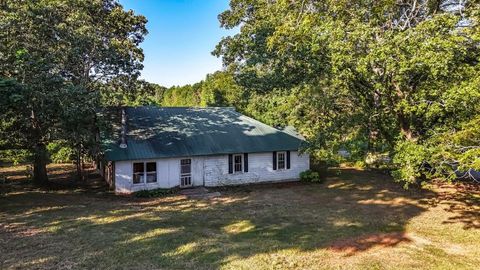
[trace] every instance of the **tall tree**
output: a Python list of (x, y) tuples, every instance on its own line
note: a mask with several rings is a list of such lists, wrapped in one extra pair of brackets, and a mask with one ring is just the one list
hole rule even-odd
[[(426, 144), (436, 131), (461, 128), (463, 122), (468, 121), (479, 112), (474, 104), (479, 102), (478, 94), (479, 56), (479, 1), (398, 0), (392, 1), (369, 1), (359, 0), (349, 1), (277, 0), (231, 0), (230, 9), (219, 15), (221, 25), (226, 28), (240, 27), (240, 32), (233, 36), (222, 39), (213, 53), (222, 57), (225, 65), (234, 67), (238, 82), (247, 89), (260, 94), (282, 91), (286, 94), (297, 92), (304, 93), (295, 95), (306, 98), (296, 103), (318, 113), (308, 115), (303, 109), (296, 122), (316, 123), (310, 138), (316, 150), (330, 144), (360, 135), (369, 147), (377, 142), (381, 141), (398, 155), (404, 148), (395, 146), (408, 144)], [(298, 106), (292, 106), (289, 114), (295, 116)], [(400, 168), (407, 166), (409, 161), (403, 160), (398, 163)], [(402, 178), (410, 178), (403, 174), (397, 174)]]
[[(46, 169), (46, 144), (53, 139), (82, 140), (80, 135), (86, 128), (77, 121), (71, 121), (71, 116), (90, 118), (95, 112), (96, 105), (94, 92), (103, 84), (119, 76), (136, 76), (142, 67), (143, 53), (138, 46), (147, 32), (145, 28), (146, 21), (145, 17), (136, 15), (131, 11), (124, 11), (122, 6), (115, 0), (96, 0), (90, 1), (68, 0), (35, 1), (31, 0), (5, 0), (0, 2), (0, 75), (8, 83), (3, 83), (0, 99), (7, 102), (0, 109), (1, 134), (4, 147), (12, 148), (16, 147), (30, 149), (34, 152), (34, 180), (39, 183), (45, 183), (48, 179)], [(72, 112), (76, 108), (82, 108), (82, 111)]]
[(101, 103), (105, 106), (139, 105), (159, 105), (162, 103), (164, 94), (167, 88), (154, 83), (147, 82), (131, 76), (120, 76), (100, 86)]
[(231, 71), (227, 70), (225, 71), (218, 71), (212, 74), (208, 74), (202, 84), (201, 89), (201, 100), (200, 102), (202, 106), (235, 106), (241, 110), (245, 105), (246, 98), (242, 89), (236, 82), (234, 77)]

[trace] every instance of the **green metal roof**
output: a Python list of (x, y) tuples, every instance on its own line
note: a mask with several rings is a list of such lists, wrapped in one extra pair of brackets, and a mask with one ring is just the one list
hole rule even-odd
[[(303, 141), (301, 138), (267, 125), (237, 112), (232, 108), (209, 107), (203, 108), (166, 107), (146, 106), (142, 107), (126, 107), (127, 123), (127, 148), (119, 148), (119, 123), (110, 123), (116, 127), (113, 139), (104, 141), (104, 147), (105, 158), (112, 161), (125, 160), (135, 160), (174, 157), (182, 157), (220, 154), (265, 152), (285, 150), (297, 150)], [(118, 116), (110, 119), (119, 120)]]

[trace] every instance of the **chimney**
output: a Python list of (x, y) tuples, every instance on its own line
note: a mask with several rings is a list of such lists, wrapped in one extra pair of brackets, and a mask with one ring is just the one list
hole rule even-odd
[(124, 108), (122, 108), (122, 112), (121, 127), (121, 141), (119, 146), (123, 149), (127, 148), (126, 133), (127, 129), (126, 125), (127, 123), (127, 119), (126, 113)]

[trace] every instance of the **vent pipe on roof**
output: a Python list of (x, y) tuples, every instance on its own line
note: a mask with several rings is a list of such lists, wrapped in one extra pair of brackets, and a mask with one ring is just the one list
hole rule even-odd
[(121, 128), (121, 141), (119, 146), (124, 149), (127, 148), (126, 134), (127, 126), (126, 128), (127, 118), (126, 113), (124, 108), (122, 108)]

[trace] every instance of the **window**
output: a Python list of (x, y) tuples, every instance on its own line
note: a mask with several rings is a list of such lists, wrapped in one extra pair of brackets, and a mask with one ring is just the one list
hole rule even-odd
[(157, 182), (156, 162), (141, 162), (137, 163), (133, 163), (133, 183), (135, 184), (148, 183), (152, 183)]
[(286, 157), (286, 153), (284, 152), (277, 152), (277, 169), (282, 170), (280, 169), (285, 169), (286, 167), (286, 161), (285, 163), (286, 158), (284, 157)]
[(146, 182), (149, 183), (153, 183), (157, 181), (156, 164), (156, 162), (150, 162), (146, 163)]
[(181, 174), (190, 174), (191, 172), (191, 159), (182, 159), (181, 162)]
[(144, 182), (144, 164), (143, 162), (141, 163), (134, 163), (133, 166), (133, 183), (136, 184)]
[(234, 172), (242, 172), (242, 155), (234, 155)]

